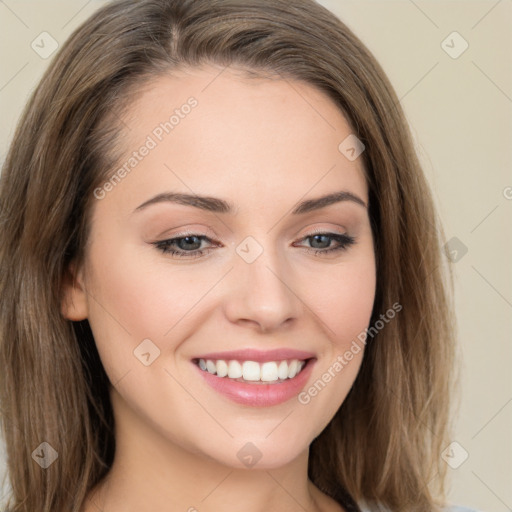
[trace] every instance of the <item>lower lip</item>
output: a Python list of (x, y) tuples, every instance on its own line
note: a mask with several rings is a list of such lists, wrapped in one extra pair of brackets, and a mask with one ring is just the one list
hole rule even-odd
[(267, 407), (277, 405), (285, 402), (298, 395), (305, 385), (311, 373), (315, 360), (310, 359), (301, 371), (296, 377), (280, 382), (267, 384), (255, 383), (254, 384), (241, 382), (225, 377), (219, 377), (206, 371), (202, 370), (195, 364), (194, 365), (201, 374), (207, 383), (215, 390), (236, 403), (254, 407)]

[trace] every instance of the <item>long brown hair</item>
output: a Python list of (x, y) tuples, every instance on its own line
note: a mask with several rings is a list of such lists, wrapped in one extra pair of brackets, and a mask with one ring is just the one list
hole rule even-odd
[[(2, 299), (0, 322), (0, 394), (12, 496), (9, 505), (11, 512), (79, 511), (89, 490), (107, 474), (115, 452), (114, 420), (108, 394), (108, 383), (87, 322), (68, 322), (61, 314), (61, 288), (70, 261), (83, 259), (94, 189), (112, 174), (118, 155), (114, 151), (124, 132), (118, 120), (131, 95), (159, 73), (170, 73), (177, 67), (211, 63), (308, 82), (326, 93), (339, 107), (366, 148), (362, 156), (369, 189), (370, 213), (377, 260), (377, 290), (371, 325), (395, 302), (403, 306), (399, 314), (368, 341), (361, 369), (347, 398), (325, 430), (311, 444), (308, 476), (321, 490), (334, 497), (346, 492), (358, 501), (378, 502), (395, 511), (434, 511), (444, 500), (445, 466), (439, 455), (448, 442), (454, 347), (451, 298), (441, 248), (444, 237), (399, 101), (379, 64), (351, 30), (326, 9), (311, 0), (119, 0), (103, 6), (73, 33), (56, 55), (24, 110), (4, 165), (1, 184), (0, 295)], [(57, 451), (58, 459), (44, 471), (30, 456), (45, 441)]]

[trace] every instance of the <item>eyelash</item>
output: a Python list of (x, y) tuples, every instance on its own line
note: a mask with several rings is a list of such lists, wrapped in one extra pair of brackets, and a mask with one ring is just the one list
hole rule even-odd
[[(193, 259), (201, 257), (208, 249), (198, 249), (191, 251), (187, 251), (170, 249), (177, 241), (195, 237), (201, 240), (210, 240), (207, 236), (191, 233), (186, 233), (181, 236), (152, 243), (160, 251), (165, 254), (169, 254), (173, 257), (188, 259)], [(350, 235), (325, 232), (320, 232), (318, 233), (314, 233), (303, 238), (302, 240), (310, 239), (316, 236), (327, 236), (327, 237), (335, 240), (339, 245), (335, 247), (326, 249), (317, 249), (311, 248), (307, 249), (307, 252), (311, 252), (317, 255), (324, 255), (330, 253), (340, 252), (346, 250), (357, 241)]]

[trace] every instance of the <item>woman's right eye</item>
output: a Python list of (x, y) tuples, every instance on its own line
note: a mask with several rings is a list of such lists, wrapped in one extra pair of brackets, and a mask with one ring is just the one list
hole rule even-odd
[(153, 243), (163, 254), (169, 254), (174, 257), (183, 258), (194, 258), (202, 256), (208, 249), (200, 249), (202, 241), (209, 241), (210, 239), (206, 235), (188, 234), (187, 235), (173, 238)]

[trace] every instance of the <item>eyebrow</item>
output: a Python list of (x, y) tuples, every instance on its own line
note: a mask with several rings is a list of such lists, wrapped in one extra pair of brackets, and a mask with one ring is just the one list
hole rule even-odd
[[(203, 196), (180, 193), (166, 192), (157, 195), (146, 201), (137, 207), (134, 212), (140, 211), (151, 205), (169, 202), (193, 207), (210, 212), (218, 213), (233, 214), (235, 211), (235, 206), (231, 203), (222, 199), (209, 196)], [(367, 204), (357, 195), (347, 191), (340, 191), (317, 198), (305, 200), (296, 205), (292, 212), (293, 215), (303, 214), (323, 208), (336, 203), (347, 201), (353, 202), (367, 208)]]

